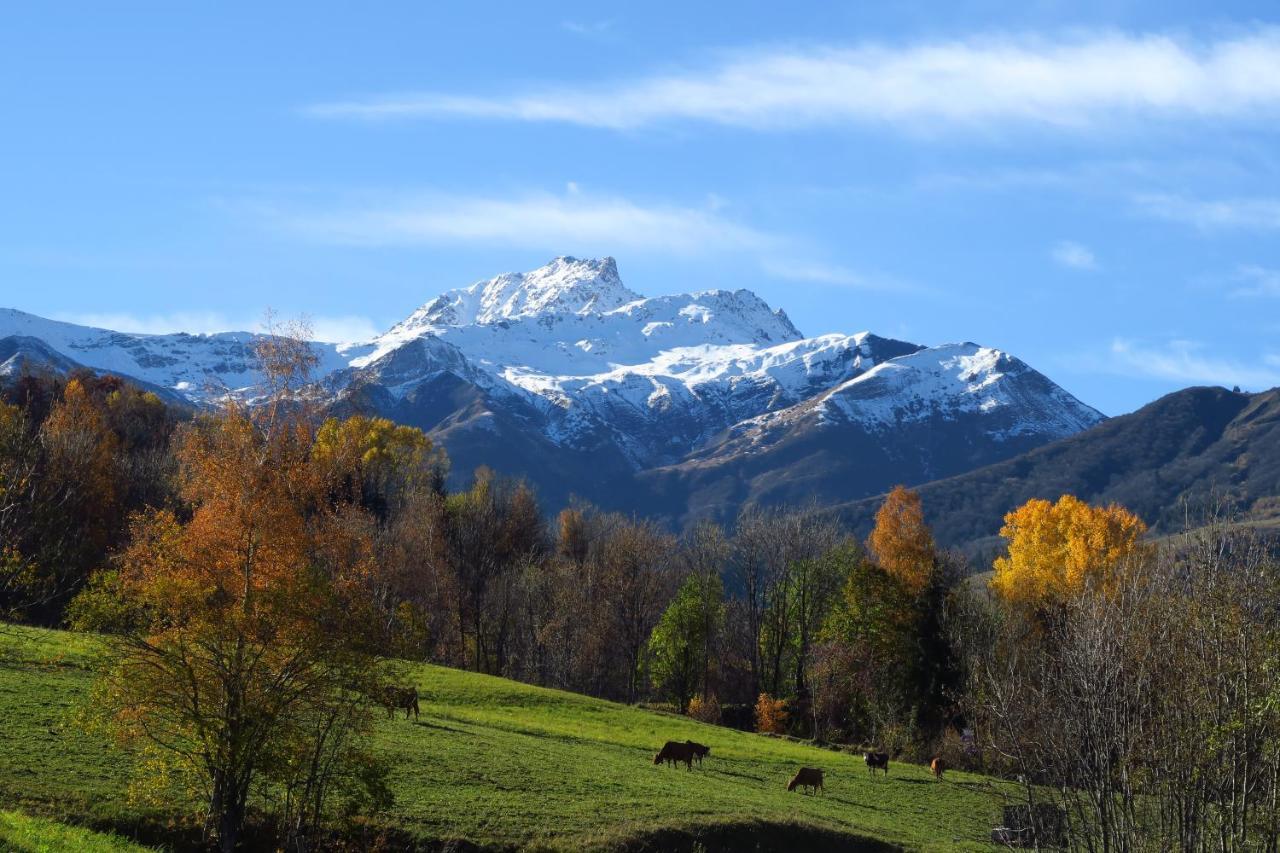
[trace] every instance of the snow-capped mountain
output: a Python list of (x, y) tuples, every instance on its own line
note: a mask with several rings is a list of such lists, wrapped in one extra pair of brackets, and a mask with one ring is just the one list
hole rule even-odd
[[(561, 257), (530, 273), (509, 273), (440, 294), (373, 341), (314, 345), (319, 364), (318, 379), (336, 410), (370, 410), (429, 430), (449, 449), (460, 477), (480, 463), (535, 479), (553, 501), (575, 494), (637, 508), (643, 500), (608, 500), (648, 488), (651, 501), (687, 503), (678, 483), (731, 478), (740, 487), (756, 476), (787, 480), (798, 447), (814, 445), (825, 458), (846, 445), (864, 463), (898, 459), (902, 479), (994, 461), (1092, 426), (1102, 416), (1011, 355), (972, 344), (927, 347), (864, 333), (804, 337), (784, 314), (746, 290), (713, 290), (646, 298), (625, 287), (612, 258), (590, 260)], [(0, 357), (8, 341), (10, 374), (36, 361), (64, 371), (71, 364), (126, 375), (203, 405), (221, 393), (243, 393), (255, 383), (251, 333), (137, 335), (83, 327), (0, 310)], [(835, 492), (864, 492), (882, 487), (879, 477), (833, 487)], [(646, 510), (683, 517), (691, 507), (651, 504)], [(902, 442), (907, 436), (930, 452), (927, 465)], [(777, 455), (777, 470), (751, 473), (756, 467)], [(942, 439), (964, 435), (960, 451)]]
[[(0, 341), (23, 339), (36, 342), (71, 365), (64, 363), (52, 365), (62, 370), (75, 365), (126, 377), (167, 390), (197, 405), (225, 393), (251, 387), (257, 380), (252, 345), (255, 335), (247, 332), (230, 332), (214, 334), (192, 334), (182, 333), (159, 335), (124, 333), (47, 319), (12, 309), (0, 309)], [(318, 357), (318, 370), (328, 373), (346, 364), (336, 345), (315, 343), (313, 347)], [(38, 364), (41, 360), (28, 353), (28, 360)]]

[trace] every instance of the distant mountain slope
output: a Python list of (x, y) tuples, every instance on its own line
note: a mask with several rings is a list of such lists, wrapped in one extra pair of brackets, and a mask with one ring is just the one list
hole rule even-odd
[(885, 362), (798, 405), (743, 422), (681, 463), (643, 473), (642, 479), (669, 503), (686, 494), (686, 520), (699, 517), (727, 519), (745, 502), (798, 504), (813, 500), (825, 506), (880, 492), (895, 483), (919, 484), (951, 475), (1043, 445), (1047, 436), (1066, 436), (1099, 422), (1098, 415), (1018, 359), (999, 351), (969, 343), (926, 349)]
[[(972, 344), (929, 347), (863, 332), (805, 337), (784, 314), (745, 289), (714, 289), (644, 298), (623, 284), (614, 260), (562, 257), (528, 273), (507, 273), (440, 294), (373, 340), (346, 344), (314, 343), (318, 383), (335, 412), (364, 411), (427, 429), (449, 451), (457, 480), (467, 479), (478, 463), (534, 481), (552, 509), (575, 495), (620, 510), (648, 512), (678, 524), (703, 516), (731, 517), (745, 500), (845, 502), (879, 492), (896, 481), (923, 482), (1003, 459), (1102, 421), (1096, 412), (1008, 353)], [(139, 380), (200, 406), (226, 393), (249, 397), (256, 380), (252, 333), (139, 335), (83, 327), (0, 309), (0, 369), (12, 374), (36, 364), (64, 372), (73, 363)]]
[[(1067, 492), (1092, 502), (1119, 502), (1139, 514), (1158, 533), (1175, 531), (1184, 524), (1182, 501), (1201, 505), (1213, 495), (1231, 500), (1242, 510), (1259, 516), (1280, 515), (1280, 389), (1254, 394), (1232, 392), (1222, 388), (1197, 387), (1170, 394), (1133, 413), (1112, 418), (1088, 430), (999, 463), (918, 487), (929, 522), (941, 544), (979, 549), (993, 548), (1005, 513), (1032, 498), (1054, 499)], [(879, 497), (847, 505), (842, 511), (861, 530), (869, 530)]]
[[(68, 363), (132, 379), (147, 386), (160, 388), (188, 402), (199, 404), (219, 394), (244, 388), (257, 381), (252, 344), (257, 335), (243, 331), (200, 335), (181, 333), (160, 335), (125, 333), (50, 320), (17, 310), (0, 308), (0, 352), (19, 347), (25, 350), (24, 364), (37, 365), (43, 353), (45, 366), (65, 373)], [(313, 343), (321, 372), (332, 371), (345, 363), (336, 345)]]

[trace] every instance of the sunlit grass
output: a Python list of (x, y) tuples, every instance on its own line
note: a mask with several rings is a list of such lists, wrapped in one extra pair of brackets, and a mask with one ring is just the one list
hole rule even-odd
[[(465, 839), (482, 845), (564, 849), (608, 849), (641, 839), (740, 838), (768, 841), (807, 830), (853, 845), (857, 836), (918, 850), (981, 849), (1000, 811), (986, 779), (953, 772), (940, 784), (922, 767), (894, 763), (889, 778), (870, 778), (860, 757), (789, 741), (699, 724), (691, 720), (431, 665), (407, 668), (423, 696), (421, 720), (378, 719), (375, 747), (389, 764), (396, 805), (376, 819), (423, 841)], [(130, 803), (126, 791), (131, 767), (130, 759), (73, 723), (74, 710), (87, 699), (100, 642), (92, 636), (0, 626), (0, 803), (32, 813), (93, 823), (126, 826), (170, 817)], [(652, 765), (652, 755), (665, 740), (693, 739), (712, 746), (711, 757), (695, 771)], [(826, 770), (826, 796), (787, 793), (785, 782), (802, 764)]]
[(144, 853), (150, 849), (131, 843), (112, 834), (94, 832), (83, 828), (65, 825), (48, 819), (38, 818), (12, 811), (0, 811), (0, 849), (14, 853), (68, 853), (73, 850), (82, 853)]

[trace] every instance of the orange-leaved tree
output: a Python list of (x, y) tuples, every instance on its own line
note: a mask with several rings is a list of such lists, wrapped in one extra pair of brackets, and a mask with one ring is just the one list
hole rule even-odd
[(911, 594), (918, 595), (927, 587), (934, 571), (936, 560), (936, 551), (932, 535), (924, 521), (921, 500), (918, 493), (899, 485), (890, 492), (876, 515), (875, 526), (867, 541), (868, 550), (879, 567), (900, 582)]
[(178, 780), (185, 794), (200, 795), (206, 804), (206, 832), (229, 852), (243, 835), (250, 792), (257, 780), (268, 779), (281, 792), (285, 834), (292, 847), (314, 843), (328, 793), (336, 790), (385, 798), (385, 788), (367, 785), (369, 756), (361, 747), (371, 698), (379, 694), (381, 671), (369, 642), (367, 590), (374, 570), (374, 519), (357, 501), (335, 499), (329, 484), (330, 465), (317, 464), (311, 419), (300, 393), (309, 349), (297, 341), (269, 340), (261, 355), (269, 392), (266, 404), (248, 408), (229, 401), (222, 412), (196, 420), (178, 439), (181, 508), (149, 511), (133, 518), (131, 543), (119, 559), (119, 592), (135, 613), (131, 628), (119, 637), (117, 662), (98, 688), (99, 704), (114, 735), (143, 747), (156, 778)]
[(1006, 515), (1001, 534), (1007, 541), (1007, 556), (996, 558), (991, 588), (1007, 601), (1036, 605), (1063, 601), (1094, 584), (1105, 592), (1140, 548), (1146, 526), (1136, 515), (1116, 504), (1103, 507), (1092, 506), (1071, 495), (1063, 495), (1055, 504), (1043, 499), (1033, 499)]

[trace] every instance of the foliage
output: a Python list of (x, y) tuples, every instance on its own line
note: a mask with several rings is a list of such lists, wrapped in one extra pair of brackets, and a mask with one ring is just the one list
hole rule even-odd
[(1118, 573), (1139, 549), (1139, 541), (1146, 528), (1139, 518), (1120, 506), (1093, 507), (1070, 495), (1064, 495), (1055, 504), (1039, 499), (1032, 500), (1007, 515), (1001, 534), (1008, 542), (1008, 554), (995, 560), (992, 589), (1006, 600), (1034, 605), (1065, 601), (1093, 584), (1103, 589), (1114, 588), (1118, 581)]
[(448, 465), (446, 455), (419, 429), (398, 425), (387, 419), (357, 415), (344, 419), (328, 418), (318, 428), (314, 442), (313, 460), (331, 495), (359, 503), (384, 519), (414, 491), (425, 489), (441, 493)]
[(899, 577), (886, 572), (855, 549), (849, 548), (831, 558), (840, 561), (844, 578), (840, 594), (822, 628), (820, 651), (814, 666), (816, 716), (828, 736), (839, 733), (857, 740), (873, 740), (880, 725), (908, 712), (913, 701), (911, 670), (914, 660), (917, 619), (914, 597)]
[(706, 689), (705, 678), (709, 663), (704, 657), (710, 644), (721, 629), (724, 617), (723, 588), (720, 577), (715, 574), (691, 574), (685, 580), (653, 630), (648, 642), (648, 659), (651, 677), (655, 686), (669, 695), (682, 714), (699, 688)]
[(934, 569), (935, 549), (932, 535), (925, 523), (919, 494), (900, 485), (891, 490), (876, 515), (875, 526), (867, 541), (867, 549), (881, 569), (900, 583), (909, 594), (916, 595), (921, 593), (929, 583)]
[(722, 714), (720, 703), (715, 695), (711, 694), (705, 699), (699, 696), (693, 696), (689, 703), (687, 713), (689, 717), (700, 722), (716, 725), (721, 724)]
[(1104, 583), (1088, 583), (1052, 608), (1033, 611), (1004, 597), (971, 602), (966, 632), (967, 710), (995, 767), (1026, 779), (1023, 802), (1049, 797), (1066, 813), (1071, 844), (1078, 849), (1133, 850), (1137, 849), (1226, 850), (1274, 849), (1280, 842), (1280, 705), (1280, 671), (1274, 663), (1280, 650), (1280, 558), (1229, 519), (1217, 519), (1198, 531), (1130, 557), (1134, 570), (1110, 574)]
[(14, 617), (56, 623), (67, 603), (106, 562), (108, 554), (122, 544), (128, 513), (147, 506), (160, 506), (172, 496), (172, 459), (168, 444), (177, 417), (152, 393), (142, 392), (114, 378), (79, 372), (65, 379), (25, 376), (6, 388), (0, 403), (0, 568), (0, 608)]
[(785, 700), (772, 697), (766, 693), (762, 693), (758, 696), (755, 708), (755, 724), (757, 732), (773, 734), (785, 734), (788, 717)]
[[(291, 396), (278, 396), (260, 410), (244, 411), (232, 404), (219, 414), (206, 416), (183, 431), (177, 451), (182, 512), (156, 508), (134, 516), (114, 588), (97, 585), (76, 615), (110, 612), (102, 601), (115, 591), (132, 617), (116, 641), (116, 658), (98, 688), (97, 703), (109, 731), (123, 744), (140, 744), (148, 750), (153, 778), (172, 780), (205, 797), (206, 829), (226, 852), (235, 848), (246, 822), (250, 794), (257, 784), (283, 786), (285, 833), (294, 847), (315, 842), (330, 794), (336, 792), (361, 756), (361, 735), (381, 680), (369, 636), (371, 579), (376, 573), (373, 517), (357, 501), (332, 491), (333, 456), (317, 452), (307, 418)], [(263, 353), (270, 381), (291, 389), (298, 378), (295, 365), (269, 362), (290, 353), (286, 343)]]

